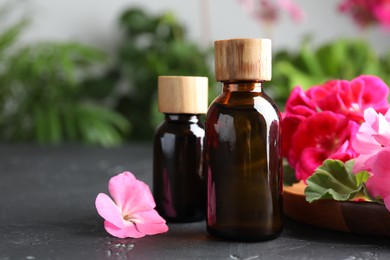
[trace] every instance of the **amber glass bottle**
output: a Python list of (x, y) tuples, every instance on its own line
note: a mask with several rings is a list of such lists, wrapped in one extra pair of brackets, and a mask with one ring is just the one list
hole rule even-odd
[(201, 220), (205, 218), (206, 206), (206, 181), (203, 177), (202, 173), (203, 163), (204, 127), (200, 120), (200, 115), (205, 114), (207, 110), (208, 95), (208, 80), (206, 77), (160, 76), (158, 80), (158, 103), (159, 111), (165, 114), (165, 120), (156, 131), (154, 141), (153, 182), (153, 192), (156, 203), (156, 208), (160, 215), (170, 222), (189, 222)]
[(241, 241), (255, 241), (273, 238), (278, 236), (282, 230), (282, 175), (280, 113), (276, 105), (263, 91), (263, 82), (271, 79), (271, 41), (266, 39), (232, 39), (215, 42), (215, 58), (216, 80), (223, 82), (223, 91), (211, 104), (207, 113), (205, 129), (206, 134), (205, 155), (206, 165), (208, 172), (208, 197), (207, 228), (210, 234), (224, 238)]

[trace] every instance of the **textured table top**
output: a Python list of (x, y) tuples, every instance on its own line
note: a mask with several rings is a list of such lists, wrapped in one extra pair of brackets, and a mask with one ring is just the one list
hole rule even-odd
[(256, 260), (261, 259), (338, 259), (359, 260), (390, 259), (390, 239), (382, 237), (370, 237), (319, 229), (285, 219), (285, 229), (280, 237), (270, 241), (254, 243), (242, 243), (222, 241), (212, 237), (206, 231), (204, 222), (185, 224), (169, 224), (170, 229), (168, 233), (136, 239), (117, 239), (107, 234), (103, 227), (103, 221), (97, 213), (94, 204), (98, 192), (107, 192), (107, 184), (110, 177), (125, 170), (130, 170), (140, 179), (151, 185), (152, 181), (152, 147), (147, 144), (130, 144), (125, 147), (110, 149), (92, 147), (70, 146), (45, 147), (30, 145), (0, 145), (0, 260), (17, 259), (234, 259)]

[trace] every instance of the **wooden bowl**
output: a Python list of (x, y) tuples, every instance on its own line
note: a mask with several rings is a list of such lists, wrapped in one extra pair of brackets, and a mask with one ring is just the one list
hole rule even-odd
[(309, 204), (305, 199), (304, 190), (306, 185), (301, 182), (290, 186), (284, 186), (284, 213), (289, 217), (299, 222), (323, 228), (360, 234), (373, 235), (390, 236), (390, 213), (385, 206), (371, 202), (340, 202), (332, 200), (319, 200)]

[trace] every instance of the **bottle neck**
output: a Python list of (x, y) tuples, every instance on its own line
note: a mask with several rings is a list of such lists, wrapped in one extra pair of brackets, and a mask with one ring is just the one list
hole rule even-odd
[(181, 122), (198, 123), (200, 120), (200, 115), (196, 114), (170, 114), (166, 113), (165, 116), (165, 120), (168, 122)]
[(243, 81), (241, 82), (222, 82), (223, 84), (223, 92), (262, 92), (262, 87), (263, 81), (257, 82), (247, 81)]

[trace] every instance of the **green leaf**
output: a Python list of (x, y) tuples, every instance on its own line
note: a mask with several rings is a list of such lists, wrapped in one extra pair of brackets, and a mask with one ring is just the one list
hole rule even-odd
[(4, 32), (0, 32), (0, 58), (2, 58), (3, 53), (7, 51), (8, 47), (12, 46), (16, 41), (22, 30), (27, 26), (28, 22), (27, 20), (22, 20), (9, 28)]
[(344, 163), (338, 160), (326, 160), (321, 166), (317, 168), (312, 176), (307, 179), (307, 186), (305, 190), (306, 199), (309, 203), (321, 199), (331, 199), (339, 201), (346, 201), (352, 199), (356, 194), (364, 189), (364, 184), (369, 176), (368, 172), (361, 172), (357, 174), (352, 174), (353, 161), (350, 161), (344, 164)]
[(323, 77), (323, 73), (321, 68), (320, 61), (317, 57), (314, 52), (310, 50), (308, 44), (304, 44), (301, 49), (300, 52), (300, 57), (310, 75), (312, 75), (316, 77)]
[(370, 176), (368, 172), (367, 171), (364, 171), (360, 172), (356, 174), (355, 173), (357, 185), (359, 186), (363, 186)]

